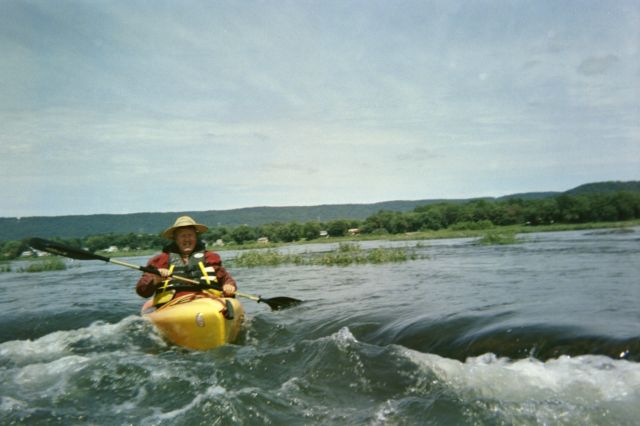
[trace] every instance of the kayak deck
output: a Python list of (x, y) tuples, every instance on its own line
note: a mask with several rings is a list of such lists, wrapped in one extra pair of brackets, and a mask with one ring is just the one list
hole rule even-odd
[[(199, 294), (191, 293), (176, 298), (156, 309), (152, 300), (148, 300), (142, 307), (142, 315), (149, 319), (162, 335), (169, 341), (175, 344), (189, 349), (200, 350), (208, 350), (227, 343), (232, 343), (238, 336), (244, 316), (244, 308), (236, 298), (218, 298), (206, 297)], [(225, 310), (230, 313), (225, 318)]]

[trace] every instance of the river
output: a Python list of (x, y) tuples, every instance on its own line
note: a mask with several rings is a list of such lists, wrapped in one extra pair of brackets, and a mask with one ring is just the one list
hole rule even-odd
[[(640, 416), (640, 228), (621, 230), (577, 231), (521, 235), (519, 244), (484, 246), (471, 239), (360, 243), (363, 248), (401, 246), (416, 252), (419, 259), (401, 263), (346, 266), (288, 266), (253, 268), (230, 268), (242, 291), (267, 297), (288, 296), (305, 300), (300, 306), (272, 313), (266, 305), (243, 299), (247, 317), (238, 342), (205, 352), (193, 352), (166, 344), (139, 313), (142, 301), (132, 289), (138, 273), (96, 261), (70, 261), (65, 271), (34, 273), (0, 272), (0, 424), (59, 425), (270, 425), (414, 425), (418, 424), (485, 425), (505, 424), (636, 425)], [(282, 251), (327, 251), (336, 246), (321, 244), (285, 247)], [(231, 261), (238, 252), (222, 251), (223, 260)], [(126, 258), (129, 263), (144, 264), (147, 258)]]

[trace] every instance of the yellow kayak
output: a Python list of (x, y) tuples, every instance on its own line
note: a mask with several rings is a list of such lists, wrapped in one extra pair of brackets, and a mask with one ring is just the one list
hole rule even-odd
[(232, 343), (238, 336), (244, 316), (244, 310), (242, 305), (236, 298), (217, 298), (207, 297), (197, 293), (189, 293), (174, 299), (158, 308), (154, 307), (151, 299), (144, 304), (141, 312), (144, 317), (149, 318), (152, 323), (167, 340), (177, 345), (194, 350), (208, 350), (227, 343)]

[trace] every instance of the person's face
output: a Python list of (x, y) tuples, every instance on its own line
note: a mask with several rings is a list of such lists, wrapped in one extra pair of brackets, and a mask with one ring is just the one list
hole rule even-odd
[(190, 255), (193, 251), (196, 245), (197, 239), (196, 233), (194, 229), (190, 228), (180, 228), (174, 233), (176, 243), (181, 253), (185, 255)]

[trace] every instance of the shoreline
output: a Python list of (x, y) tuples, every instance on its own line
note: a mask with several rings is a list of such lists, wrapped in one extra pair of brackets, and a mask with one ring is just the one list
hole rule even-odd
[[(523, 225), (493, 226), (484, 229), (466, 230), (455, 230), (449, 229), (398, 234), (371, 234), (321, 238), (308, 241), (269, 243), (253, 242), (249, 244), (230, 243), (224, 246), (208, 246), (207, 249), (223, 253), (227, 251), (241, 251), (238, 257), (230, 262), (240, 262), (241, 266), (275, 266), (286, 263), (301, 264), (323, 264), (329, 266), (357, 263), (382, 263), (415, 260), (416, 256), (409, 251), (393, 248), (380, 248), (372, 251), (362, 250), (358, 243), (368, 241), (420, 241), (467, 238), (477, 238), (479, 244), (490, 245), (518, 244), (517, 236), (534, 233), (579, 231), (584, 230), (610, 230), (614, 232), (637, 232), (635, 228), (640, 227), (640, 219), (626, 221), (588, 223), (578, 224), (556, 224), (532, 226)], [(294, 256), (277, 252), (277, 248), (288, 246), (303, 246), (312, 244), (338, 244), (337, 248), (322, 258), (306, 259), (298, 255)], [(47, 270), (67, 269), (51, 262), (58, 258), (55, 256), (50, 258), (30, 258), (24, 259), (30, 265), (17, 272), (39, 272)], [(111, 252), (99, 251), (95, 254), (114, 259), (120, 258), (149, 257), (156, 255), (161, 249), (133, 250)], [(0, 272), (12, 272), (12, 261), (0, 262)], [(47, 259), (52, 263), (47, 265)]]
[[(246, 244), (226, 243), (222, 246), (212, 245), (207, 245), (207, 250), (221, 252), (235, 250), (247, 250), (270, 249), (294, 245), (298, 245), (351, 242), (381, 240), (397, 241), (426, 240), (465, 238), (481, 238), (488, 233), (513, 235), (543, 232), (555, 232), (604, 229), (624, 229), (640, 226), (640, 218), (628, 221), (608, 222), (595, 222), (579, 224), (560, 224), (538, 225), (534, 226), (524, 225), (495, 226), (483, 229), (473, 230), (456, 230), (446, 229), (435, 231), (422, 231), (399, 234), (361, 234), (352, 236), (334, 237), (325, 237), (312, 240), (301, 240), (293, 242), (264, 243), (254, 242)], [(158, 253), (162, 248), (154, 250), (141, 250), (119, 251), (108, 253), (101, 250), (96, 253), (113, 258), (151, 256)]]

